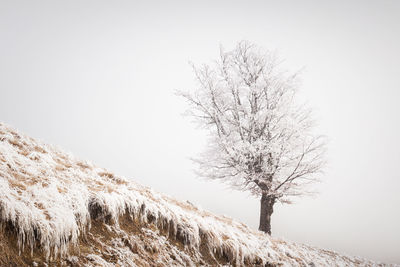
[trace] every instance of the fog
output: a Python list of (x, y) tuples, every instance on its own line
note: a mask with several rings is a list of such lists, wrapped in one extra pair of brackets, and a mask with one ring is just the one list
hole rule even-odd
[(248, 40), (278, 53), (285, 67), (291, 71), (302, 70), (301, 98), (313, 107), (318, 124), (316, 131), (329, 137), (328, 165), (317, 188), (320, 193), (314, 197), (297, 199), (293, 205), (276, 205), (272, 220), (272, 232), (274, 236), (385, 262), (400, 262), (400, 176), (397, 168), (400, 160), (399, 92), (400, 84), (400, 1), (218, 1), (147, 1), (143, 4), (136, 1), (0, 1), (0, 120), (34, 137), (59, 146), (82, 158), (177, 198), (195, 203), (213, 212), (230, 216), (254, 228), (258, 227), (259, 201), (245, 192), (234, 191), (221, 184), (196, 178), (190, 158), (202, 153), (207, 141), (206, 134), (182, 114), (187, 107), (185, 102), (174, 94), (175, 89), (185, 90), (195, 86), (194, 75), (188, 62), (209, 63), (218, 56), (220, 44), (231, 50), (239, 40)]

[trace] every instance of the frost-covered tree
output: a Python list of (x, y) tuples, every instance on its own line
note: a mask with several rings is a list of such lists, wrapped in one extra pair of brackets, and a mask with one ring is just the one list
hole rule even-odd
[(325, 144), (323, 136), (312, 134), (313, 122), (309, 109), (296, 103), (295, 98), (298, 86), (296, 74), (290, 75), (279, 69), (279, 63), (273, 53), (264, 51), (252, 44), (242, 40), (233, 51), (225, 52), (221, 49), (220, 56), (212, 65), (203, 65), (199, 67), (193, 67), (198, 85), (195, 90), (178, 93), (190, 103), (188, 114), (194, 117), (197, 122), (208, 129), (211, 135), (207, 150), (196, 161), (199, 165), (199, 174), (204, 177), (222, 180), (237, 189), (250, 191), (254, 195), (261, 197), (260, 219), (259, 230), (271, 234), (271, 216), (275, 202), (290, 203), (292, 197), (308, 194), (305, 185), (317, 180), (324, 163), (323, 157)]

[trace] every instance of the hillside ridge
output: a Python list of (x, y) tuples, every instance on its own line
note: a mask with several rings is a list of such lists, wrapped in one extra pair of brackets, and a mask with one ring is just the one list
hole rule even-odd
[(335, 252), (274, 238), (225, 216), (214, 215), (188, 202), (182, 202), (99, 167), (88, 161), (81, 160), (55, 146), (46, 144), (20, 133), (4, 123), (0, 124), (0, 266), (224, 266), (388, 266), (383, 264), (356, 257), (342, 255)]

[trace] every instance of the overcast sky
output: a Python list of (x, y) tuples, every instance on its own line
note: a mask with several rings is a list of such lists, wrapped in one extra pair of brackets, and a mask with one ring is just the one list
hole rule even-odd
[(400, 87), (400, 1), (167, 1), (48, 1), (8, 1), (0, 0), (0, 120), (32, 136), (62, 147), (80, 157), (182, 200), (188, 200), (216, 213), (228, 215), (253, 227), (258, 228), (259, 201), (245, 192), (233, 191), (218, 183), (200, 180), (192, 171), (194, 167), (189, 158), (201, 153), (206, 143), (205, 133), (195, 127), (191, 120), (182, 116), (187, 104), (173, 93), (177, 89), (190, 89), (195, 85), (193, 74), (188, 62), (206, 63), (218, 57), (220, 43), (229, 50), (240, 40), (245, 39), (271, 50), (276, 50), (289, 70), (296, 71), (303, 68), (301, 98), (307, 100), (319, 122), (316, 132), (329, 136), (328, 167), (317, 187), (320, 193), (316, 197), (298, 199), (294, 205), (276, 205), (272, 220), (272, 231), (274, 236), (385, 262), (400, 262), (400, 175), (398, 170), (400, 159), (399, 91)]

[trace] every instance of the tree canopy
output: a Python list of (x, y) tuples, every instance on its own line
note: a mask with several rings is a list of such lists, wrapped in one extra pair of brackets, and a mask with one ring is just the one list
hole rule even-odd
[(289, 74), (281, 69), (277, 57), (269, 51), (265, 51), (243, 40), (231, 51), (226, 52), (221, 49), (220, 56), (212, 65), (193, 66), (198, 88), (180, 93), (190, 104), (188, 114), (196, 119), (198, 124), (210, 130), (210, 138), (207, 149), (196, 161), (199, 165), (199, 175), (209, 178), (222, 180), (237, 189), (250, 191), (254, 195), (268, 195), (279, 201), (289, 202), (292, 196), (299, 196), (308, 192), (303, 186), (317, 180), (324, 164), (325, 138), (320, 135), (314, 135), (312, 131), (314, 124), (310, 109), (296, 102), (298, 83), (297, 73)]

